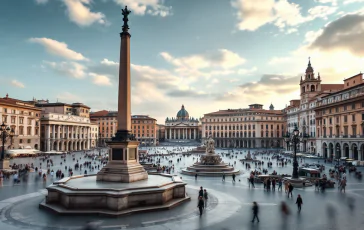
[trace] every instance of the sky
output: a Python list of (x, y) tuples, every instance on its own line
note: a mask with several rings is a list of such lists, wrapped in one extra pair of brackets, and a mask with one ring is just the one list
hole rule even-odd
[(132, 113), (149, 115), (163, 124), (166, 117), (175, 117), (183, 103), (191, 117), (199, 118), (204, 114), (222, 109), (247, 108), (249, 104), (258, 103), (268, 108), (271, 103), (278, 109), (283, 109), (293, 99), (299, 99), (299, 79), (306, 69), (309, 56), (315, 72), (320, 74), (323, 83), (338, 83), (364, 70), (364, 0), (0, 0), (0, 96), (4, 98), (7, 92), (10, 97), (22, 100), (47, 99), (51, 102), (83, 103), (91, 107), (93, 111), (104, 110), (117, 110), (118, 78), (118, 67), (122, 19), (121, 10), (126, 4), (131, 11), (129, 22), (131, 40)]

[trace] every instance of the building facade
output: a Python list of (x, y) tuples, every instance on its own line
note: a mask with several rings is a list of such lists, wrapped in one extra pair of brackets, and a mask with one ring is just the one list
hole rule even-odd
[[(5, 144), (5, 149), (19, 149), (28, 148), (39, 149), (40, 145), (40, 122), (41, 110), (33, 105), (23, 101), (11, 98), (7, 94), (5, 98), (0, 98), (0, 125), (4, 123), (4, 124), (12, 129), (14, 129), (15, 135), (12, 139), (8, 138)], [(0, 149), (3, 147), (1, 145)]]
[(92, 129), (98, 128), (93, 124), (91, 124), (89, 116), (90, 109), (91, 108), (81, 103), (76, 103), (70, 104), (58, 102), (54, 103), (49, 103), (49, 101), (41, 100), (34, 100), (27, 103), (31, 103), (42, 110), (40, 120), (41, 127), (40, 131), (41, 135), (40, 148), (43, 151), (82, 151), (91, 149), (96, 143), (97, 136), (92, 137)]
[[(321, 97), (326, 95), (340, 90), (343, 88), (343, 84), (322, 84), (320, 74), (316, 75), (309, 59), (308, 65), (305, 72), (304, 77), (301, 76), (300, 84), (300, 100), (291, 100), (290, 105), (286, 108), (287, 118), (287, 132), (292, 133), (296, 125), (302, 135), (306, 137), (302, 139), (302, 142), (300, 143), (298, 151), (302, 152), (317, 153), (318, 149), (316, 140), (317, 140), (316, 128), (315, 109), (317, 105), (317, 98)], [(287, 144), (286, 148), (290, 150), (289, 143), (285, 143)]]
[(344, 157), (351, 158), (357, 160), (364, 161), (364, 86), (363, 75), (361, 73), (344, 80), (343, 89), (339, 91), (327, 94), (321, 97), (317, 98), (317, 107), (315, 108), (317, 129), (317, 145), (320, 152), (318, 154), (326, 158), (337, 159)]
[(176, 118), (169, 118), (167, 117), (165, 121), (165, 139), (168, 140), (198, 140), (199, 128), (199, 120), (195, 118), (189, 116), (189, 114), (185, 108), (183, 104), (178, 112)]
[[(131, 127), (132, 125), (132, 132), (140, 143), (140, 145), (149, 146), (154, 146), (158, 144), (157, 133), (157, 128), (156, 119), (152, 118), (147, 115), (132, 115), (131, 118), (132, 122)], [(106, 146), (105, 142), (110, 140), (114, 136), (117, 131), (118, 124), (117, 123), (117, 111), (109, 111), (104, 110), (100, 111), (94, 112), (89, 115), (92, 121), (99, 125), (99, 137), (100, 135), (99, 144), (101, 146)]]
[(286, 122), (284, 112), (280, 110), (275, 110), (272, 104), (269, 110), (263, 109), (263, 105), (257, 104), (253, 104), (245, 109), (236, 109), (220, 110), (216, 112), (205, 114), (202, 119), (202, 140), (204, 140), (211, 135), (215, 140), (216, 147), (225, 148), (267, 148), (282, 148), (284, 142), (283, 138), (286, 130)]
[(160, 143), (161, 142), (165, 141), (165, 125), (161, 124), (157, 124), (157, 139)]

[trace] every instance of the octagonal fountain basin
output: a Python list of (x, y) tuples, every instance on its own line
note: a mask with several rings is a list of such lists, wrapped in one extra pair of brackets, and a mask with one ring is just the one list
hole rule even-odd
[(96, 175), (68, 177), (54, 183), (47, 188), (48, 194), (43, 202), (38, 207), (51, 210), (59, 214), (67, 215), (68, 214), (72, 215), (77, 214), (81, 215), (88, 214), (96, 214), (116, 216), (139, 212), (169, 209), (190, 199), (186, 194), (186, 184), (179, 177), (166, 174), (160, 174), (156, 175), (149, 175), (148, 179), (130, 183), (96, 181)]

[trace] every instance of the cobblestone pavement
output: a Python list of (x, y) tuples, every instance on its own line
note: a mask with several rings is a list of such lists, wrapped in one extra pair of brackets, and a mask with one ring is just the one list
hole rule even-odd
[[(232, 164), (236, 161), (236, 167), (243, 171), (237, 178), (234, 184), (230, 176), (223, 183), (220, 178), (214, 178), (200, 177), (196, 180), (192, 177), (181, 175), (184, 181), (188, 182), (187, 191), (192, 199), (188, 202), (168, 211), (144, 213), (116, 218), (111, 218), (96, 216), (60, 216), (38, 209), (38, 204), (43, 200), (46, 193), (45, 187), (51, 183), (53, 178), (47, 178), (46, 184), (33, 173), (30, 173), (28, 180), (17, 185), (13, 185), (12, 181), (4, 181), (0, 188), (0, 229), (18, 230), (23, 229), (79, 229), (88, 221), (98, 221), (103, 229), (141, 229), (145, 230), (184, 229), (240, 230), (249, 229), (285, 229), (289, 230), (302, 229), (309, 230), (340, 229), (361, 229), (364, 223), (364, 210), (360, 207), (364, 206), (364, 183), (348, 173), (348, 183), (346, 193), (340, 193), (337, 188), (327, 189), (324, 193), (315, 191), (313, 187), (305, 188), (295, 188), (293, 192), (294, 198), (288, 198), (284, 192), (273, 191), (269, 192), (263, 190), (263, 186), (259, 184), (254, 188), (249, 188), (246, 178), (249, 174), (238, 160), (247, 154), (244, 149), (242, 154), (233, 154), (231, 158), (223, 157), (224, 162)], [(200, 219), (196, 206), (197, 200), (197, 191), (200, 186), (206, 188), (210, 195), (209, 205)], [(190, 165), (195, 161), (197, 156), (183, 157), (181, 162), (176, 162), (177, 156), (168, 158), (173, 161), (178, 175), (181, 169)], [(257, 201), (260, 207), (260, 223), (251, 223), (251, 205), (252, 201)], [(280, 204), (282, 200), (286, 202), (292, 213), (287, 217), (283, 218), (280, 211)], [(279, 173), (291, 173), (292, 169), (291, 165), (284, 167), (277, 167), (273, 159), (273, 168), (269, 172), (275, 170)], [(303, 205), (301, 213), (298, 213), (295, 204), (295, 198), (299, 193), (303, 198)], [(64, 169), (64, 164), (60, 165), (61, 160), (60, 156), (53, 156), (55, 164), (53, 170)], [(23, 158), (14, 161), (24, 163), (33, 162), (39, 167), (39, 159)], [(66, 164), (71, 167), (74, 163), (71, 156), (67, 156)], [(87, 160), (78, 152), (75, 157), (81, 162)], [(167, 159), (162, 159), (160, 164), (169, 165)], [(326, 174), (331, 165), (326, 164)], [(305, 162), (317, 162), (317, 160), (305, 160)], [(227, 150), (217, 150), (217, 152), (227, 152)], [(83, 173), (79, 170), (75, 175)], [(364, 171), (363, 167), (358, 169)]]

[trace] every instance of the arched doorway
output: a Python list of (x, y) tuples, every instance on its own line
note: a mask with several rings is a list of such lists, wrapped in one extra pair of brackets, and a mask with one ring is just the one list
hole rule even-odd
[(333, 144), (331, 143), (329, 143), (329, 158), (332, 159), (333, 159), (334, 155)]
[(349, 145), (346, 143), (344, 143), (343, 146), (344, 157), (350, 158), (349, 157)]
[(57, 146), (58, 144), (55, 140), (53, 144), (53, 149), (51, 150), (57, 150)]
[(339, 143), (336, 143), (335, 148), (335, 159), (340, 159), (341, 157), (341, 147)]
[(322, 146), (322, 150), (324, 158), (328, 158), (327, 144), (324, 142)]
[(38, 150), (38, 144), (35, 144), (34, 147), (34, 149)]
[(354, 143), (352, 144), (353, 158), (354, 160), (358, 160), (358, 146)]

